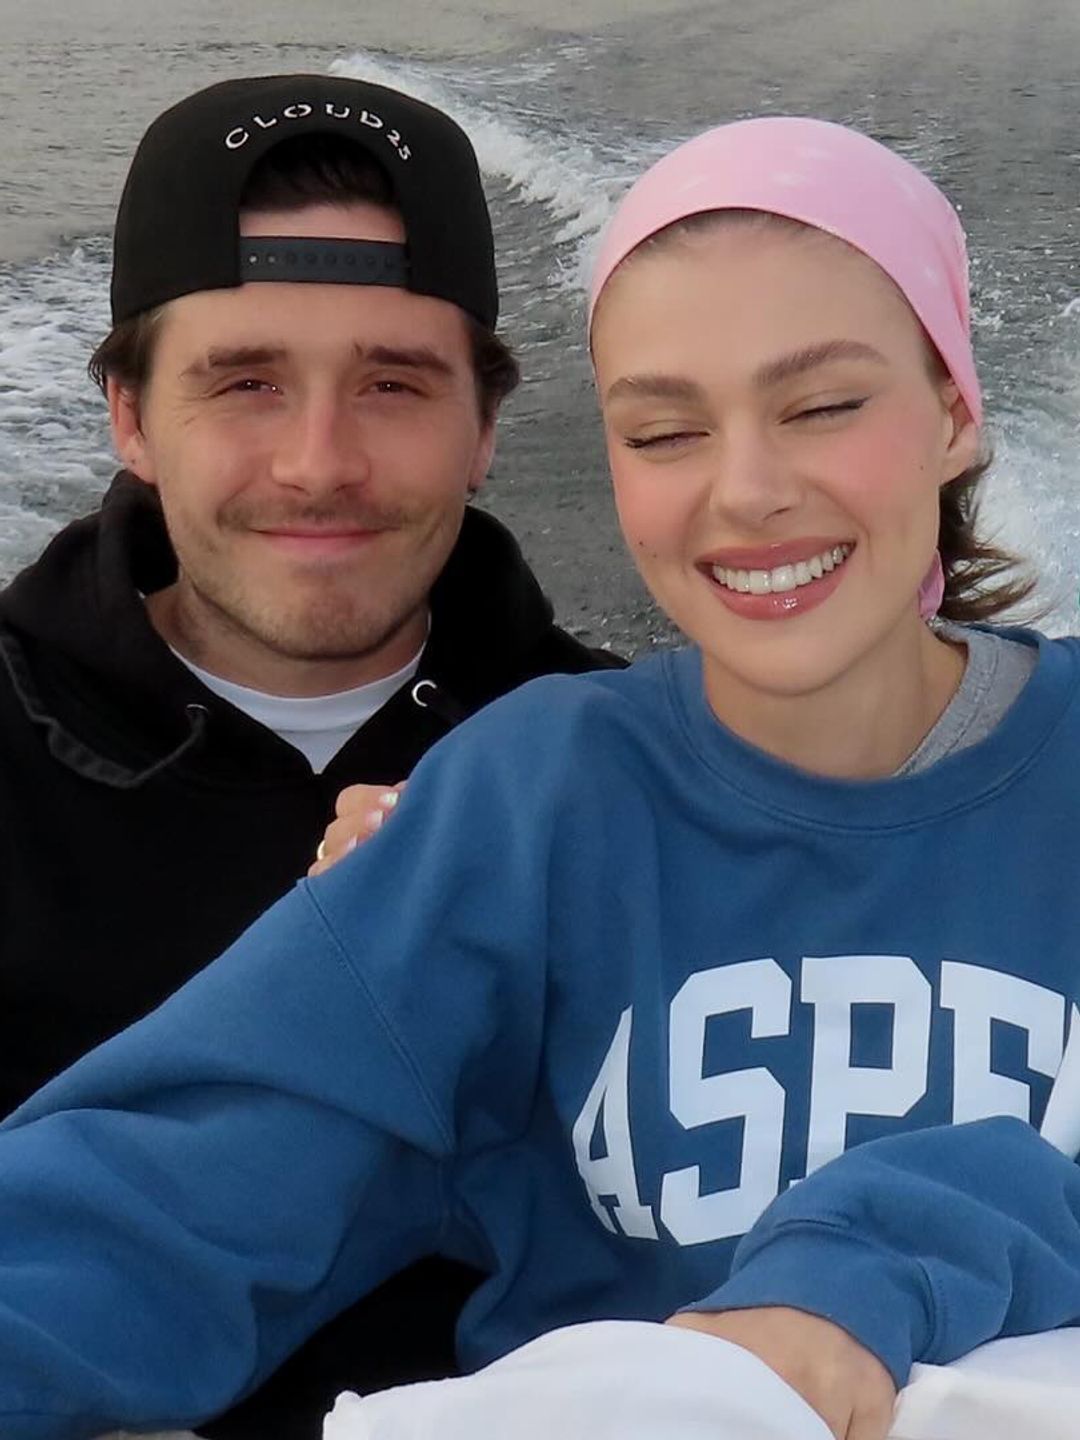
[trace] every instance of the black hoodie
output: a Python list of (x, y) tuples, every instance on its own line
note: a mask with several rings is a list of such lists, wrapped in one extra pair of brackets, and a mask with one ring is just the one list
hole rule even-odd
[[(305, 871), (342, 787), (360, 781), (390, 783), (405, 777), (425, 751), (454, 724), (496, 697), (541, 673), (582, 671), (620, 663), (603, 652), (590, 651), (553, 624), (552, 611), (511, 535), (489, 515), (469, 510), (455, 548), (431, 595), (432, 626), (418, 674), (363, 726), (318, 776), (296, 749), (205, 688), (156, 635), (140, 597), (173, 582), (177, 568), (154, 490), (123, 474), (115, 480), (99, 513), (70, 524), (0, 596), (0, 865), (0, 1105), (4, 1114), (89, 1049), (156, 1006), (224, 948)], [(318, 1436), (320, 1417), (340, 1388), (365, 1390), (452, 1369), (452, 1322), (473, 1278), (462, 1268), (431, 1260), (394, 1280), (321, 1332), (259, 1393), (204, 1433), (275, 1440)]]

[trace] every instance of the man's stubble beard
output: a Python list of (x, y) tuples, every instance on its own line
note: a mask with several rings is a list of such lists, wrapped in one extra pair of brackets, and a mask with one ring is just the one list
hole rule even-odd
[(444, 538), (442, 530), (429, 537), (429, 543), (404, 555), (398, 563), (375, 565), (367, 579), (343, 574), (337, 565), (320, 574), (317, 568), (301, 579), (294, 578), (274, 596), (272, 572), (251, 582), (244, 579), (246, 567), (230, 568), (227, 555), (219, 551), (209, 562), (205, 550), (181, 560), (181, 577), (177, 620), (192, 636), (227, 635), (281, 659), (303, 663), (359, 661), (379, 652), (427, 608), (431, 587), (444, 565), (457, 534)]
[(228, 633), (282, 659), (305, 663), (361, 660), (380, 651), (427, 608), (430, 592), (457, 540), (465, 508), (464, 494), (459, 511), (440, 514), (431, 528), (417, 537), (396, 564), (377, 563), (366, 583), (340, 573), (340, 566), (329, 566), (323, 576), (315, 567), (303, 581), (292, 581), (289, 598), (275, 604), (267, 590), (272, 580), (265, 578), (251, 585), (238, 578), (248, 572), (248, 566), (232, 567), (230, 548), (220, 537), (242, 537), (258, 529), (287, 528), (291, 523), (332, 529), (342, 523), (394, 533), (417, 529), (418, 521), (408, 509), (398, 506), (373, 506), (352, 493), (324, 503), (279, 504), (240, 495), (228, 502), (216, 516), (217, 537), (196, 530), (185, 545), (181, 516), (173, 537), (181, 572), (175, 617), (194, 640), (209, 630)]
[(428, 578), (402, 577), (407, 583), (396, 584), (391, 594), (375, 578), (369, 586), (358, 588), (341, 586), (329, 580), (322, 591), (316, 575), (300, 595), (276, 605), (248, 587), (232, 583), (232, 576), (203, 576), (186, 569), (185, 578), (189, 595), (217, 625), (281, 658), (303, 662), (360, 660), (379, 651), (396, 637), (427, 605), (430, 588)]

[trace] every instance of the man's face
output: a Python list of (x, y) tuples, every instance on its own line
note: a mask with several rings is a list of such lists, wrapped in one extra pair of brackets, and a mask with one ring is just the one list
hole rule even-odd
[[(179, 582), (153, 614), (159, 629), (193, 659), (237, 682), (290, 694), (345, 688), (395, 671), (417, 651), (427, 628), (427, 596), (456, 541), (469, 489), (481, 484), (491, 459), (492, 425), (479, 415), (465, 317), (451, 303), (389, 287), (251, 282), (233, 290), (200, 292), (170, 302), (161, 318), (150, 380), (139, 398), (109, 387), (116, 446), (131, 470), (158, 489), (180, 569)], [(245, 235), (296, 235), (401, 241), (400, 218), (371, 204), (344, 206), (315, 205), (301, 211), (249, 213), (240, 227)]]

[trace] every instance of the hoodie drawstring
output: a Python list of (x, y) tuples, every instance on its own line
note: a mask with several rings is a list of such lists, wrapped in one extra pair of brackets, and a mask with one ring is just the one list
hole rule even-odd
[(45, 708), (44, 702), (31, 675), (25, 656), (15, 636), (9, 632), (0, 629), (0, 658), (29, 720), (44, 730), (49, 751), (57, 760), (85, 778), (122, 791), (136, 788), (173, 764), (201, 742), (210, 716), (205, 706), (194, 702), (184, 706), (189, 732), (178, 746), (143, 770), (132, 770), (99, 754), (70, 733)]
[(430, 711), (445, 722), (449, 728), (454, 728), (468, 718), (470, 712), (439, 688), (436, 682), (428, 678), (417, 680), (411, 689), (411, 698), (418, 707)]

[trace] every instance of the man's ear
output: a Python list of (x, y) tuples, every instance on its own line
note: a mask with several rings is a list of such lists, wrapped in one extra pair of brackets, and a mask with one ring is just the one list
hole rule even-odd
[(980, 431), (970, 412), (967, 404), (953, 381), (949, 380), (944, 384), (942, 393), (946, 411), (946, 445), (941, 483), (945, 484), (955, 479), (977, 463), (980, 455)]
[(494, 457), (496, 442), (496, 425), (495, 416), (485, 422), (478, 441), (467, 483), (467, 491), (470, 497), (478, 492), (489, 473)]
[(156, 483), (156, 472), (151, 453), (142, 429), (140, 399), (138, 392), (122, 385), (110, 376), (106, 382), (106, 394), (109, 410), (112, 439), (118, 457), (124, 466), (144, 482), (152, 485)]

